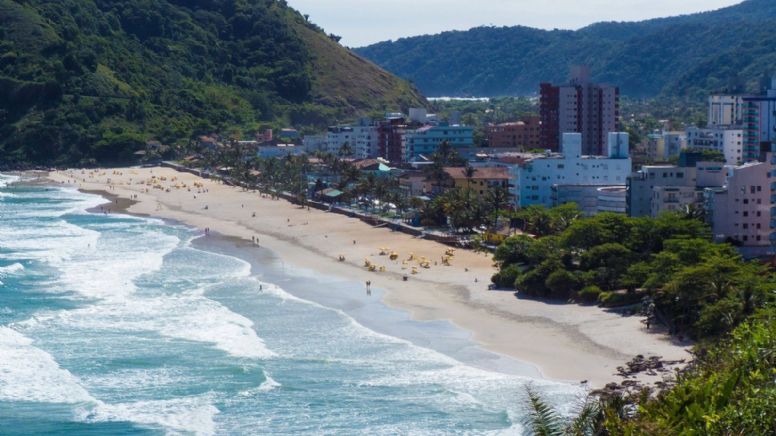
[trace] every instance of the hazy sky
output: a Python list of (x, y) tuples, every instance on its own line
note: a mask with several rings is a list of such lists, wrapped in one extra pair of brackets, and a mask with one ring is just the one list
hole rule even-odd
[(556, 28), (576, 29), (598, 21), (630, 21), (710, 10), (739, 3), (742, 0), (287, 0), (290, 5), (305, 14), (309, 14), (311, 21), (323, 27), (327, 32), (343, 36), (342, 43), (347, 46), (356, 47), (380, 41), (407, 36), (438, 33), (445, 30), (463, 30), (482, 25), (523, 25), (548, 29)]

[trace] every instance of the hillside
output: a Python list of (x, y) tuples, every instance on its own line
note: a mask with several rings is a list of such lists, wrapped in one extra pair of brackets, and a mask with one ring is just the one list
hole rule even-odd
[(776, 72), (776, 35), (770, 30), (776, 26), (776, 2), (769, 0), (749, 0), (737, 5), (710, 12), (629, 23), (598, 23), (576, 31), (560, 30), (549, 31), (525, 27), (485, 27), (378, 43), (355, 51), (390, 71), (413, 82), (426, 94), (432, 96), (456, 95), (494, 96), (535, 94), (541, 81), (561, 82), (567, 79), (569, 67), (575, 64), (590, 64), (596, 80), (619, 85), (624, 94), (633, 97), (650, 97), (671, 94), (696, 98), (709, 92), (725, 90), (758, 91), (762, 77)]
[(316, 126), (374, 111), (403, 108), (423, 102), (423, 97), (410, 85), (346, 50), (281, 0), (0, 0), (0, 162), (71, 163), (92, 160), (122, 160), (153, 138), (168, 144), (186, 143), (195, 135), (211, 132), (249, 131), (264, 127), (277, 127), (290, 123), (299, 126)]

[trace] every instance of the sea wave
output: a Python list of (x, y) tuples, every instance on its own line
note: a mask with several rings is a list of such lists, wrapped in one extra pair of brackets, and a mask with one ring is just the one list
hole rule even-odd
[(0, 188), (6, 187), (10, 184), (17, 182), (20, 178), (19, 176), (11, 175), (0, 174)]
[(0, 400), (7, 401), (63, 403), (70, 404), (96, 401), (80, 383), (78, 379), (66, 369), (61, 368), (51, 355), (33, 345), (33, 341), (12, 328), (0, 326)]
[(24, 266), (20, 263), (17, 262), (7, 266), (0, 267), (0, 278), (18, 274), (24, 271)]
[(144, 425), (160, 426), (168, 430), (176, 432), (182, 432), (199, 435), (211, 435), (216, 433), (216, 426), (214, 418), (221, 411), (213, 405), (212, 395), (202, 395), (189, 397), (159, 400), (152, 400), (112, 404), (97, 402), (92, 405), (80, 407), (76, 412), (76, 420), (89, 423), (102, 422), (117, 422), (126, 421)]

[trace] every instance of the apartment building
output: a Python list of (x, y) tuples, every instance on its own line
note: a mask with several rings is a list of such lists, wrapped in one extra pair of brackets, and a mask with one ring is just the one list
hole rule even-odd
[[(726, 176), (726, 170), (722, 162), (699, 162), (694, 158), (688, 158), (687, 154), (683, 154), (679, 165), (647, 165), (627, 177), (627, 212), (629, 216), (635, 217), (650, 216), (655, 217), (666, 210), (677, 210), (687, 207), (691, 204), (699, 204), (701, 197), (688, 195), (686, 188), (692, 191), (701, 191), (709, 187), (720, 187), (724, 185)], [(675, 190), (667, 188), (680, 188)]]
[(582, 66), (572, 68), (571, 82), (560, 86), (547, 83), (540, 84), (540, 141), (543, 147), (557, 152), (560, 148), (563, 133), (582, 133), (582, 152), (587, 155), (602, 155), (605, 151), (608, 132), (618, 132), (619, 106), (619, 88), (609, 85), (591, 83), (589, 68)]
[(553, 193), (555, 186), (624, 186), (631, 171), (632, 160), (629, 156), (627, 133), (615, 132), (608, 135), (607, 154), (602, 156), (590, 156), (582, 154), (582, 133), (563, 133), (563, 153), (550, 153), (530, 159), (522, 164), (513, 167), (513, 176), (517, 183), (519, 192), (517, 201), (520, 206), (539, 205), (550, 207), (558, 203), (558, 195)]
[(540, 117), (535, 116), (531, 117), (526, 117), (519, 121), (487, 126), (486, 133), (489, 147), (494, 148), (509, 148), (524, 151), (534, 149), (541, 148), (542, 144), (540, 138)]
[(773, 245), (776, 241), (776, 217), (776, 211), (774, 199), (774, 184), (770, 182), (775, 169), (774, 154), (769, 152), (759, 161), (751, 162), (732, 168), (724, 188), (706, 190), (706, 206), (715, 241), (732, 241), (746, 257), (755, 257), (773, 253)]
[(687, 148), (692, 149), (715, 151), (724, 155), (726, 164), (731, 165), (738, 165), (744, 162), (744, 130), (740, 128), (735, 128), (721, 126), (717, 127), (707, 128), (688, 127), (685, 132), (686, 138)]
[(438, 149), (441, 143), (446, 142), (453, 148), (468, 148), (473, 147), (473, 128), (467, 126), (442, 124), (440, 125), (426, 125), (417, 129), (408, 129), (404, 131), (402, 139), (403, 157), (403, 161), (408, 162), (422, 155), (428, 157), (434, 154)]

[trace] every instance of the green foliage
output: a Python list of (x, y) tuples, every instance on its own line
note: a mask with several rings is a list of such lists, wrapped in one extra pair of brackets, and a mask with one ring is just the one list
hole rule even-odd
[(619, 85), (625, 95), (638, 98), (665, 95), (704, 97), (710, 92), (759, 92), (761, 76), (770, 74), (775, 60), (776, 35), (769, 31), (776, 23), (776, 4), (769, 0), (750, 0), (741, 4), (713, 12), (629, 23), (610, 22), (594, 24), (576, 31), (535, 29), (526, 27), (480, 27), (465, 31), (453, 31), (431, 36), (420, 36), (377, 43), (356, 51), (401, 77), (411, 80), (428, 95), (474, 95), (479, 96), (534, 95), (540, 82), (565, 82), (571, 65), (588, 64), (594, 73), (593, 79)]
[(199, 134), (232, 131), (255, 132), (258, 125), (281, 126), (291, 123), (301, 126), (323, 126), (338, 118), (351, 117), (377, 109), (405, 109), (407, 105), (420, 103), (422, 98), (407, 84), (387, 75), (370, 63), (357, 59), (280, 0), (215, 0), (186, 2), (179, 0), (32, 0), (26, 1), (0, 0), (0, 150), (6, 163), (32, 162), (54, 164), (76, 163), (83, 159), (124, 160), (151, 138), (182, 146)]
[(656, 218), (632, 218), (605, 212), (590, 218), (580, 218), (572, 206), (548, 210), (534, 207), (520, 210), (515, 214), (525, 227), (537, 233), (541, 237), (535, 238), (523, 235), (507, 238), (496, 250), (494, 258), (506, 274), (493, 276), (500, 284), (520, 271), (514, 283), (518, 291), (527, 295), (560, 299), (574, 299), (585, 302), (597, 301), (604, 306), (620, 306), (640, 303), (647, 296), (654, 305), (654, 316), (676, 333), (685, 333), (697, 338), (718, 336), (730, 331), (758, 308), (776, 299), (773, 293), (774, 279), (770, 271), (755, 263), (744, 262), (731, 245), (711, 243), (709, 230), (702, 222), (676, 214), (666, 214)]
[(496, 273), (491, 279), (494, 284), (498, 287), (504, 289), (513, 288), (516, 280), (520, 273), (520, 268), (518, 265), (512, 264)]
[(566, 435), (583, 436), (598, 434), (601, 430), (602, 418), (602, 411), (598, 401), (593, 397), (586, 397), (577, 404), (571, 417), (565, 417), (553, 408), (529, 386), (526, 390), (526, 404), (528, 411), (524, 424), (527, 434), (537, 436), (562, 436)]
[(607, 414), (606, 427), (613, 434), (641, 435), (652, 434), (672, 434), (695, 435), (718, 434), (770, 434), (776, 427), (776, 308), (770, 306), (741, 324), (723, 341), (700, 347), (697, 351), (697, 358), (679, 378), (676, 386), (664, 392), (657, 398), (641, 403), (637, 417), (626, 421), (615, 414)]
[(592, 285), (588, 285), (581, 289), (578, 294), (579, 299), (584, 302), (589, 303), (594, 303), (598, 301), (601, 294), (602, 294), (602, 290), (598, 286)]

